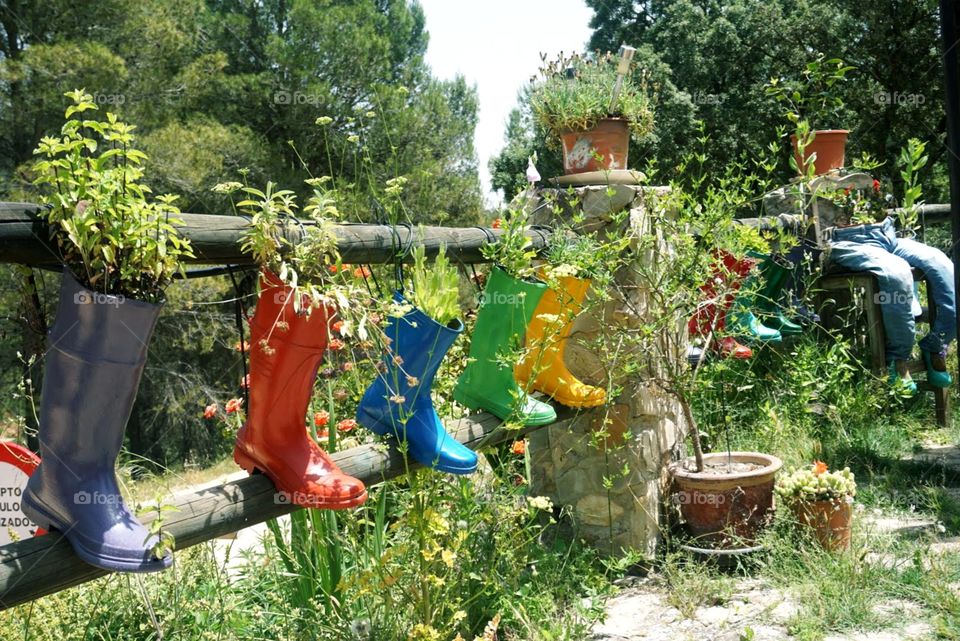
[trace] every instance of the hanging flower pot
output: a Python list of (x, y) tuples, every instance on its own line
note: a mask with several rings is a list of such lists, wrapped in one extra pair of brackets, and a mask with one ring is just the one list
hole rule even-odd
[(775, 474), (783, 465), (777, 457), (755, 452), (722, 452), (704, 455), (704, 470), (696, 472), (695, 462), (691, 459), (672, 464), (670, 470), (674, 483), (673, 499), (678, 504), (688, 532), (700, 546), (726, 549), (752, 546), (772, 513)]
[(626, 170), (627, 166), (630, 133), (627, 121), (620, 118), (604, 118), (594, 128), (584, 131), (568, 131), (560, 135), (562, 145), (564, 172), (568, 175), (596, 171)]
[(805, 175), (807, 164), (815, 153), (814, 165), (816, 175), (823, 175), (837, 169), (844, 167), (845, 159), (845, 148), (849, 130), (815, 130), (813, 140), (806, 146), (802, 158), (799, 151), (796, 134), (791, 134), (791, 141), (794, 155), (797, 165)]

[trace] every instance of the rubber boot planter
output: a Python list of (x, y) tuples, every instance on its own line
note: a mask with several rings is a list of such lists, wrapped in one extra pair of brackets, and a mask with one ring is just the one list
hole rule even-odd
[[(749, 265), (746, 276), (726, 314), (725, 325), (730, 334), (740, 339), (755, 343), (776, 343), (782, 341), (782, 335), (778, 330), (769, 328), (762, 324), (752, 311), (756, 306), (756, 301), (753, 293), (756, 289), (753, 285), (756, 281), (756, 276), (751, 272), (755, 262), (749, 259), (745, 259), (739, 262)], [(744, 270), (738, 267), (738, 273)]]
[[(722, 357), (744, 360), (752, 358), (753, 353), (750, 348), (739, 343), (733, 336), (725, 335), (727, 309), (733, 304), (735, 294), (748, 274), (752, 266), (751, 262), (738, 260), (728, 252), (717, 250), (714, 254), (714, 261), (711, 278), (699, 288), (706, 300), (700, 304), (688, 323), (688, 331), (691, 336), (700, 336), (706, 338), (711, 332), (715, 335), (710, 347)], [(718, 296), (716, 285), (717, 281), (726, 283), (730, 290), (722, 300), (716, 300)]]
[(759, 261), (758, 267), (762, 284), (757, 296), (757, 309), (763, 319), (763, 325), (769, 328), (778, 330), (782, 336), (790, 336), (802, 333), (802, 327), (788, 319), (784, 314), (784, 307), (782, 297), (785, 286), (792, 276), (792, 265), (783, 258), (775, 255), (767, 255), (751, 252), (750, 257)]
[[(382, 359), (385, 367), (365, 392), (357, 409), (357, 421), (365, 427), (380, 435), (390, 434), (407, 443), (410, 456), (423, 465), (438, 471), (459, 474), (469, 474), (477, 468), (477, 455), (447, 433), (433, 406), (431, 391), (436, 373), (445, 355), (464, 329), (462, 322), (457, 319), (446, 326), (441, 325), (417, 308), (404, 316), (391, 318), (385, 330), (391, 346)], [(400, 303), (406, 302), (398, 292), (394, 298)]]
[(261, 292), (254, 316), (250, 321), (251, 337), (249, 403), (247, 420), (238, 433), (234, 453), (235, 462), (250, 473), (262, 472), (274, 483), (283, 500), (302, 507), (336, 509), (355, 507), (365, 501), (367, 493), (362, 482), (343, 473), (307, 433), (305, 418), (318, 368), (328, 344), (328, 327), (335, 312), (332, 308), (313, 308), (309, 315), (294, 311), (293, 291), (273, 274), (265, 271), (261, 274)]
[(161, 306), (97, 293), (82, 287), (69, 273), (64, 271), (56, 320), (49, 334), (49, 350), (45, 358), (39, 431), (41, 462), (26, 486), (21, 503), (24, 514), (45, 530), (57, 529), (70, 543), (79, 557), (90, 564), (109, 571), (152, 572), (170, 567), (172, 555), (156, 558), (152, 548), (157, 542), (123, 502), (115, 474), (115, 465), (147, 356), (147, 349)]
[(579, 313), (590, 286), (591, 280), (568, 277), (559, 279), (559, 289), (548, 289), (540, 299), (526, 332), (526, 353), (514, 371), (516, 380), (523, 385), (546, 394), (567, 407), (576, 408), (592, 408), (603, 404), (607, 397), (604, 389), (584, 384), (571, 373), (564, 362), (564, 354), (575, 316)]
[(552, 407), (530, 397), (516, 381), (512, 366), (502, 362), (504, 356), (524, 345), (524, 334), (536, 307), (547, 288), (545, 283), (515, 279), (498, 267), (494, 267), (485, 287), (472, 338), (469, 356), (472, 360), (461, 375), (454, 391), (454, 398), (463, 405), (474, 410), (485, 410), (504, 420), (514, 419), (527, 426), (545, 425), (556, 421), (556, 414)]

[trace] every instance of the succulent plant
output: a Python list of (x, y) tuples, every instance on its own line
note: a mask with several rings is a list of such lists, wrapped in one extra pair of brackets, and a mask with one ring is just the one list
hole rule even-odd
[(776, 489), (778, 496), (786, 501), (807, 501), (836, 500), (856, 496), (856, 484), (854, 475), (847, 466), (839, 471), (829, 471), (827, 465), (819, 461), (815, 461), (813, 465), (797, 469), (779, 480)]

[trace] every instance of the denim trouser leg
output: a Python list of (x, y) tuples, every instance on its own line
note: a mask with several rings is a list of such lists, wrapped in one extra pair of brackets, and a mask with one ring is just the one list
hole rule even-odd
[(956, 325), (954, 279), (954, 269), (952, 261), (940, 250), (907, 238), (900, 238), (893, 254), (906, 260), (910, 265), (923, 271), (931, 289), (936, 310), (936, 317), (930, 332), (919, 343), (921, 348), (930, 352), (938, 352), (945, 348), (953, 339), (956, 333)]
[(914, 300), (912, 271), (910, 265), (902, 258), (893, 254), (880, 243), (843, 240), (832, 242), (830, 260), (849, 270), (874, 274), (877, 278), (880, 291), (878, 295), (886, 337), (886, 360), (909, 360), (915, 339), (915, 325), (912, 306)]

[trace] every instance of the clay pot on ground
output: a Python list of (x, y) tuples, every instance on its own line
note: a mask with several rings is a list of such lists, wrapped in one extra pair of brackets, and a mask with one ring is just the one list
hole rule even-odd
[(584, 131), (572, 131), (561, 134), (564, 170), (567, 175), (596, 171), (626, 170), (627, 166), (630, 133), (626, 120), (617, 118), (601, 119), (594, 128)]
[(815, 540), (828, 551), (844, 551), (850, 548), (851, 533), (852, 503), (847, 496), (839, 499), (812, 501), (805, 501), (799, 500), (792, 503), (791, 507), (798, 523), (810, 529)]
[(744, 548), (755, 545), (759, 534), (772, 517), (775, 474), (782, 466), (782, 462), (774, 456), (755, 452), (718, 452), (704, 455), (704, 471), (696, 472), (693, 458), (672, 464), (670, 470), (673, 481), (672, 499), (678, 504), (688, 532), (697, 546), (724, 549)]
[(797, 146), (797, 138), (794, 134), (790, 136), (795, 160), (801, 169), (805, 171), (807, 160), (815, 153), (815, 175), (823, 175), (833, 170), (843, 168), (845, 160), (845, 148), (849, 130), (815, 130), (814, 138), (804, 150), (804, 158), (800, 156)]

